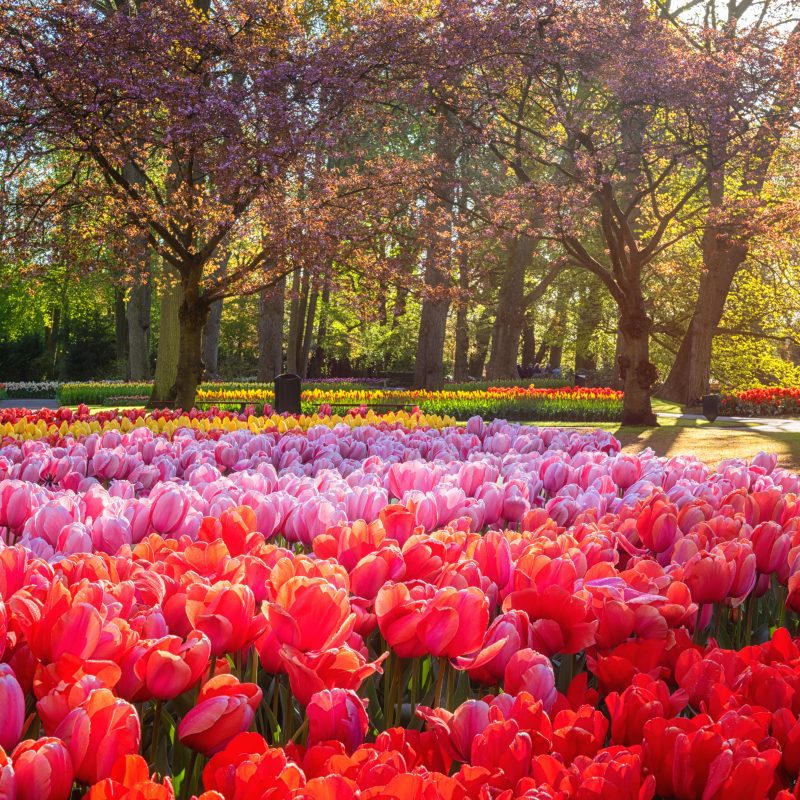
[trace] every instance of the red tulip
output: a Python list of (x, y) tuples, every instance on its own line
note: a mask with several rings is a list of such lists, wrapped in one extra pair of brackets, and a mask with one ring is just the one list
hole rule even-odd
[(458, 590), (448, 586), (438, 590), (429, 603), (424, 617), (419, 626), (418, 636), (425, 645), (427, 652), (434, 656), (453, 658), (476, 652), (480, 647), (487, 629), (489, 618), (489, 609), (488, 600), (483, 591), (475, 587)]
[(137, 661), (134, 668), (137, 677), (142, 681), (147, 692), (151, 697), (161, 700), (170, 700), (181, 694), (196, 683), (200, 679), (208, 664), (211, 648), (211, 643), (206, 635), (198, 631), (192, 631), (185, 642), (179, 637), (167, 636), (155, 642)]
[(369, 724), (369, 720), (365, 709), (366, 703), (351, 690), (333, 689), (315, 693), (311, 698), (306, 709), (308, 720), (308, 745), (312, 746), (317, 743), (332, 740), (341, 741), (348, 752), (352, 752), (356, 747), (363, 743)]
[(590, 706), (582, 706), (577, 711), (563, 710), (557, 713), (553, 719), (553, 745), (554, 751), (560, 754), (565, 763), (569, 764), (578, 756), (594, 757), (603, 745), (608, 727), (608, 720), (601, 712)]
[(255, 684), (241, 683), (232, 675), (217, 675), (204, 684), (199, 694), (197, 704), (183, 718), (178, 727), (178, 736), (183, 745), (206, 755), (211, 755), (221, 750), (238, 734), (247, 730), (253, 722), (256, 710), (262, 698), (262, 691)]
[(319, 651), (343, 645), (353, 631), (356, 618), (350, 607), (347, 589), (334, 587), (323, 577), (296, 576), (289, 579), (281, 585), (276, 594), (274, 602), (267, 604), (266, 614), (275, 637), (280, 644), (286, 644), (303, 651)]
[(52, 737), (46, 737), (36, 740), (23, 740), (12, 753), (13, 768), (17, 786), (17, 795), (20, 800), (67, 800), (70, 796), (75, 775), (69, 751), (60, 739)]
[(535, 588), (521, 589), (508, 595), (503, 604), (503, 610), (520, 609), (525, 611), (531, 620), (532, 628), (531, 647), (551, 657), (557, 653), (568, 654), (576, 653), (586, 648), (593, 643), (598, 622), (590, 618), (588, 605), (585, 599), (557, 585), (550, 585), (542, 591)]
[(151, 779), (147, 762), (138, 754), (122, 755), (113, 766), (110, 777), (92, 786), (90, 790), (85, 796), (84, 800), (174, 800), (175, 796), (169, 776), (161, 783)]
[(735, 568), (725, 557), (723, 553), (715, 549), (710, 552), (702, 551), (691, 557), (684, 566), (683, 573), (683, 581), (688, 587), (695, 602), (702, 604), (721, 602), (727, 597), (735, 576)]
[(251, 643), (261, 632), (265, 623), (260, 613), (256, 618), (255, 605), (255, 598), (251, 589), (243, 584), (233, 584), (227, 581), (221, 581), (210, 586), (200, 583), (193, 583), (188, 586), (186, 592), (186, 615), (193, 628), (205, 634), (210, 641), (212, 656), (238, 652)]
[(349, 646), (344, 646), (323, 651), (305, 653), (289, 646), (282, 647), (281, 651), (293, 696), (302, 704), (306, 705), (315, 693), (335, 688), (358, 690), (365, 679), (376, 673), (382, 673), (381, 663), (389, 654), (385, 653), (374, 662), (368, 662), (364, 656)]
[(37, 712), (42, 722), (43, 729), (47, 735), (53, 735), (58, 726), (72, 710), (85, 701), (95, 689), (109, 688), (95, 675), (85, 675), (73, 683), (62, 682), (37, 701)]
[(288, 760), (285, 750), (280, 748), (271, 749), (260, 735), (253, 733), (240, 733), (210, 759), (203, 771), (203, 783), (206, 790), (217, 791), (226, 798), (262, 798), (268, 786), (269, 791), (267, 796), (281, 799), (293, 797), (292, 793), (305, 785), (305, 776), (297, 766)]
[(670, 695), (667, 685), (662, 681), (656, 681), (646, 675), (638, 674), (633, 678), (633, 685), (629, 687), (621, 694), (614, 692), (609, 693), (605, 699), (611, 720), (612, 742), (621, 745), (639, 745), (643, 739), (644, 726), (649, 719), (657, 717), (670, 718), (679, 713), (688, 702), (688, 693), (681, 689)]

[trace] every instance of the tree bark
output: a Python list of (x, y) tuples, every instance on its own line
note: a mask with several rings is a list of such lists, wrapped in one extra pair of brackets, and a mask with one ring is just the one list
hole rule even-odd
[(479, 379), (483, 377), (484, 367), (488, 353), (492, 329), (488, 314), (485, 310), (476, 324), (475, 347), (473, 354), (469, 361), (469, 375), (475, 378)]
[(306, 378), (308, 370), (308, 364), (312, 343), (318, 298), (318, 292), (312, 291), (309, 297), (305, 323), (305, 329), (303, 334), (299, 365), (301, 378)]
[(621, 306), (619, 326), (622, 352), (618, 365), (624, 393), (622, 420), (622, 425), (647, 426), (657, 425), (656, 415), (652, 412), (651, 397), (652, 387), (657, 379), (657, 372), (649, 357), (649, 344), (652, 322), (644, 310), (643, 305), (632, 306), (628, 304)]
[(537, 356), (535, 332), (534, 317), (533, 309), (529, 309), (525, 316), (521, 337), (521, 359), (524, 367), (533, 367), (537, 362)]
[(203, 330), (203, 342), (202, 346), (203, 354), (203, 360), (205, 364), (207, 372), (210, 378), (218, 378), (218, 361), (222, 311), (223, 309), (223, 300), (221, 299), (213, 302), (210, 307), (207, 321)]
[(186, 268), (181, 280), (182, 298), (178, 314), (180, 331), (176, 380), (171, 392), (174, 399), (175, 407), (188, 410), (194, 407), (197, 389), (203, 378), (205, 367), (203, 360), (203, 329), (208, 319), (210, 304), (203, 299), (200, 289), (200, 283), (202, 276), (202, 265), (192, 264)]
[(171, 267), (164, 264), (164, 283), (160, 299), (159, 337), (153, 387), (150, 404), (155, 405), (172, 402), (171, 391), (177, 376), (180, 333), (179, 310), (182, 300), (181, 283)]
[(138, 283), (132, 288), (127, 306), (128, 344), (128, 376), (130, 380), (137, 381), (149, 380), (150, 374), (149, 347), (150, 343), (151, 299), (151, 287), (149, 282)]
[(289, 318), (289, 328), (288, 333), (286, 367), (288, 373), (297, 374), (298, 370), (299, 342), (299, 331), (301, 327), (301, 319), (300, 308), (301, 278), (300, 271), (296, 270), (293, 274), (292, 281), (292, 295), (290, 303)]
[(278, 284), (260, 292), (259, 302), (258, 337), (259, 342), (258, 379), (263, 382), (271, 381), (282, 372), (283, 360), (283, 349), (282, 345), (285, 292), (285, 279), (281, 278)]
[(512, 379), (518, 377), (517, 369), (520, 339), (524, 322), (525, 310), (525, 275), (536, 245), (536, 240), (527, 236), (519, 236), (514, 239), (509, 247), (507, 262), (498, 296), (497, 309), (492, 334), (491, 351), (487, 368), (487, 379)]
[(322, 301), (319, 318), (316, 340), (310, 361), (308, 371), (308, 375), (312, 377), (321, 377), (326, 357), (325, 348), (325, 342), (327, 335), (328, 315), (329, 311), (330, 289), (327, 279), (323, 287), (321, 301)]
[(425, 285), (431, 291), (423, 297), (417, 346), (413, 385), (415, 389), (441, 390), (444, 384), (444, 347), (447, 317), (450, 305), (447, 289), (450, 279), (450, 269), (452, 258), (452, 227), (455, 210), (454, 184), (456, 165), (455, 137), (450, 125), (449, 113), (440, 109), (437, 121), (438, 126), (435, 149), (437, 160), (438, 173), (435, 178), (436, 190), (427, 210), (429, 234), (426, 241), (425, 272)]
[(115, 353), (118, 366), (123, 369), (123, 374), (127, 373), (127, 369), (125, 365), (127, 354), (127, 333), (126, 329), (127, 325), (125, 309), (125, 302), (124, 289), (115, 286), (114, 291), (115, 345)]
[(592, 340), (601, 322), (602, 316), (602, 306), (597, 300), (597, 291), (594, 286), (590, 286), (588, 291), (584, 293), (578, 308), (577, 317), (575, 351), (575, 371), (595, 371), (597, 367), (597, 354), (593, 349)]
[(662, 398), (689, 406), (699, 405), (703, 395), (709, 392), (710, 369), (713, 341), (716, 330), (722, 318), (726, 301), (736, 274), (747, 255), (747, 245), (743, 243), (730, 246), (720, 245), (716, 228), (714, 228), (706, 231), (703, 237), (704, 272), (701, 278), (697, 300), (688, 329), (681, 342), (678, 353), (659, 394)]
[(462, 294), (456, 312), (455, 333), (454, 368), (454, 381), (459, 382), (467, 381), (469, 375), (468, 363), (469, 349), (469, 336), (467, 296), (470, 288), (468, 260), (465, 253), (461, 257), (459, 265), (459, 288)]

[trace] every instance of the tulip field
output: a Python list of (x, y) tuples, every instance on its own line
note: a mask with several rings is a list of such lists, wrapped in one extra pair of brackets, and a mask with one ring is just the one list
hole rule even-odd
[(768, 453), (709, 467), (695, 458), (623, 453), (608, 431), (527, 426), (475, 417), (459, 427), (451, 418), (412, 413), (267, 418), (233, 412), (110, 411), (95, 415), (84, 409), (32, 412), (4, 408), (0, 421), (0, 794), (2, 800), (301, 800), (564, 800), (729, 800), (800, 797), (800, 639), (794, 639), (800, 602), (800, 476), (782, 469)]

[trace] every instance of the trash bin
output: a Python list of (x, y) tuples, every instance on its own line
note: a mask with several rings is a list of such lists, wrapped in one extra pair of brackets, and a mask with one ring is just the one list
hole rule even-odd
[(280, 414), (282, 413), (301, 414), (301, 379), (298, 375), (290, 373), (284, 373), (275, 377), (275, 411)]
[(584, 373), (575, 373), (575, 387), (587, 387), (587, 378), (588, 376)]
[(719, 415), (720, 405), (720, 395), (715, 393), (702, 396), (702, 408), (703, 414), (709, 422), (714, 422)]

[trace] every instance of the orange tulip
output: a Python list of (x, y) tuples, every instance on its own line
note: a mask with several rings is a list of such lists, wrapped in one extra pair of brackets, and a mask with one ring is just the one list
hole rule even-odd
[(93, 784), (110, 776), (112, 768), (120, 756), (138, 752), (141, 735), (140, 721), (135, 708), (127, 701), (117, 698), (107, 689), (96, 689), (78, 706), (71, 711), (56, 728), (55, 735), (63, 740), (70, 752), (77, 779), (87, 784)]
[(221, 581), (210, 586), (199, 583), (193, 583), (186, 588), (186, 615), (193, 628), (205, 634), (210, 639), (212, 656), (238, 652), (251, 643), (260, 634), (263, 627), (263, 616), (255, 614), (255, 598), (251, 589), (245, 585)]

